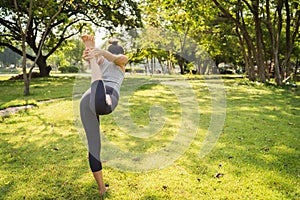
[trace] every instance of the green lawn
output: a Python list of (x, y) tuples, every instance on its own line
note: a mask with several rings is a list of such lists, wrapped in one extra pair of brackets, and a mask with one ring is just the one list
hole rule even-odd
[[(132, 170), (139, 160), (125, 157), (119, 159), (130, 159), (132, 168), (127, 171), (122, 170), (122, 166), (115, 166), (108, 160), (104, 165), (105, 182), (110, 185), (110, 190), (105, 199), (125, 200), (132, 199), (150, 200), (169, 199), (270, 199), (300, 199), (300, 140), (300, 97), (298, 88), (280, 88), (251, 83), (243, 79), (224, 79), (226, 94), (226, 118), (220, 138), (210, 153), (203, 158), (199, 158), (199, 152), (209, 127), (212, 114), (212, 98), (207, 85), (216, 83), (214, 79), (206, 80), (199, 78), (189, 81), (199, 104), (200, 121), (198, 129), (188, 149), (173, 164), (166, 166), (162, 165), (161, 169), (139, 172)], [(0, 108), (23, 105), (29, 102), (38, 107), (0, 118), (0, 199), (99, 199), (97, 188), (89, 168), (87, 158), (87, 150), (82, 139), (82, 131), (78, 126), (77, 98), (72, 99), (72, 94), (82, 92), (87, 86), (89, 81), (85, 78), (63, 77), (52, 77), (32, 80), (31, 96), (22, 97), (22, 81), (0, 81), (1, 92)], [(103, 136), (124, 151), (143, 154), (155, 152), (167, 146), (175, 138), (181, 122), (183, 104), (178, 101), (189, 96), (179, 97), (167, 85), (161, 84), (165, 81), (179, 82), (179, 78), (174, 76), (154, 77), (135, 76), (127, 77), (122, 88), (122, 95), (118, 109), (122, 109), (126, 103), (129, 107), (129, 116), (137, 126), (134, 133), (124, 131), (121, 126), (116, 125), (118, 121), (111, 115), (101, 117), (101, 128)], [(158, 105), (165, 108), (163, 113), (165, 120), (162, 128), (156, 131), (153, 136), (146, 138), (135, 137), (150, 123), (160, 126), (159, 116), (149, 117), (148, 110)], [(129, 96), (128, 90), (138, 83), (142, 85), (129, 99), (129, 103), (124, 100)], [(47, 99), (57, 99), (56, 101), (45, 103), (38, 103)], [(105, 156), (109, 158), (109, 150), (103, 149)]]
[(40, 101), (60, 98), (67, 97), (72, 97), (73, 85), (74, 79), (75, 81), (75, 76), (66, 76), (32, 79), (30, 87), (30, 96), (23, 96), (24, 85), (23, 81), (19, 80), (12, 80), (8, 81), (7, 76), (2, 77), (5, 80), (1, 80), (1, 76), (0, 79), (1, 92), (0, 105), (0, 109), (3, 109), (9, 107), (17, 106), (26, 105), (30, 104), (35, 105)]

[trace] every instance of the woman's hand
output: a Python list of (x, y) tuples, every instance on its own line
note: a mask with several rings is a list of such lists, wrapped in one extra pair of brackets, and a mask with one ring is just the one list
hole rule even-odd
[(83, 53), (83, 59), (87, 61), (93, 58), (97, 58), (102, 57), (103, 53), (104, 55), (104, 50), (95, 48), (87, 48), (89, 49), (85, 49)]
[(104, 50), (98, 49), (85, 49), (83, 52), (83, 59), (87, 62), (89, 63), (90, 59), (96, 58), (96, 61), (98, 65), (101, 65), (103, 63), (103, 59), (102, 52), (104, 52)]
[(86, 61), (88, 61), (93, 58), (93, 57), (92, 53), (91, 53), (93, 49), (85, 49), (83, 52), (83, 59)]
[(103, 56), (103, 55), (105, 51), (101, 49), (95, 48), (91, 50), (91, 55), (95, 57), (98, 57)]

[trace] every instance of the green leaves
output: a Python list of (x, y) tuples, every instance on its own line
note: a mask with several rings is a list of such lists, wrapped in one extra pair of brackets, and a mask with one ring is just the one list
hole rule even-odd
[[(88, 33), (93, 34), (90, 28), (91, 24), (105, 28), (114, 29), (117, 27), (133, 27), (140, 26), (140, 11), (137, 6), (136, 2), (130, 0), (114, 1), (98, 1), (94, 0), (90, 1), (74, 0), (63, 0), (59, 1), (55, 0), (33, 0), (32, 17), (28, 31), (26, 41), (28, 45), (33, 51), (33, 55), (27, 57), (34, 60), (39, 46), (43, 45), (43, 48), (41, 57), (46, 60), (50, 55), (54, 53), (59, 46), (63, 45), (65, 40), (85, 31), (88, 31)], [(12, 41), (20, 42), (19, 27), (15, 22), (16, 10), (11, 2), (12, 1), (4, 0), (0, 2), (1, 9), (0, 14), (1, 18), (0, 23), (0, 31), (1, 41), (0, 45), (8, 47), (19, 53), (21, 52), (16, 45), (12, 46)], [(29, 1), (18, 2), (18, 10), (19, 8), (22, 22), (22, 26), (27, 24), (29, 17), (28, 15)], [(43, 34), (45, 37), (45, 43), (42, 39)], [(8, 35), (14, 35), (13, 39)], [(45, 65), (39, 67), (45, 67)]]

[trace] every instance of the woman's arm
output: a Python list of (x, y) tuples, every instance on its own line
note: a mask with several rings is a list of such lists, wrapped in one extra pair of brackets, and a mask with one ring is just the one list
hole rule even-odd
[(117, 55), (115, 60), (113, 61), (116, 65), (121, 66), (125, 66), (128, 62), (128, 57), (124, 55)]
[(113, 62), (117, 65), (121, 67), (124, 66), (125, 68), (125, 66), (128, 62), (128, 57), (124, 55), (116, 55), (104, 50), (100, 49), (94, 49), (93, 51), (93, 55), (96, 56), (101, 56), (105, 57), (108, 61)]

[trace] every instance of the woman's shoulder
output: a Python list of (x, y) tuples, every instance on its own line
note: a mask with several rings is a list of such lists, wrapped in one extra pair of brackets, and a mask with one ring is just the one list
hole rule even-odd
[(128, 62), (128, 57), (124, 55), (117, 55), (117, 57), (114, 61), (114, 63), (120, 66), (125, 66)]

